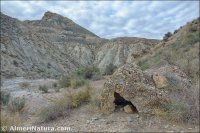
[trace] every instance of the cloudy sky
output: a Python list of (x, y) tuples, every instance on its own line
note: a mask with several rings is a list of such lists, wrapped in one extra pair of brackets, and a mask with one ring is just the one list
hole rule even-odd
[(112, 38), (122, 36), (130, 36), (161, 39), (166, 32), (171, 31), (171, 32), (195, 18), (199, 17), (199, 1), (163, 1), (165, 2), (157, 1), (103, 1), (99, 2), (95, 1), (38, 1), (1, 1), (1, 10), (3, 13), (21, 20), (34, 20), (39, 19), (43, 16), (44, 12), (49, 11), (57, 13), (62, 15), (71, 19), (75, 22), (93, 32), (101, 37), (108, 38)]

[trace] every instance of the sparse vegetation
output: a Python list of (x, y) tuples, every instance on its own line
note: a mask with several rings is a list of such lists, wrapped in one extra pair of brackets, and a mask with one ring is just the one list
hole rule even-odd
[(107, 65), (103, 73), (103, 75), (112, 75), (116, 69), (118, 67), (114, 66), (116, 65), (110, 64), (108, 65)]
[(7, 105), (9, 103), (10, 95), (9, 93), (3, 92), (1, 90), (1, 102), (3, 105)]
[(39, 119), (38, 118), (37, 123), (41, 123), (46, 122), (57, 119), (59, 117), (67, 116), (71, 114), (70, 113), (72, 106), (71, 94), (67, 93), (66, 93), (59, 99), (58, 99), (51, 104), (41, 110), (37, 115)]
[[(1, 127), (8, 127), (15, 125), (16, 126), (21, 126), (23, 123), (22, 119), (20, 117), (18, 112), (14, 113), (8, 113), (4, 111), (1, 110)], [(3, 129), (0, 129), (0, 132), (6, 132), (1, 130)], [(5, 131), (8, 132), (9, 132), (9, 130)], [(8, 129), (10, 128), (6, 128)]]
[(198, 123), (198, 119), (199, 113), (197, 107), (196, 107), (193, 105), (189, 105), (183, 102), (172, 101), (172, 102), (166, 105), (166, 109), (167, 111), (165, 115), (166, 119), (170, 120), (171, 121), (181, 123), (189, 123), (196, 124)]
[(89, 101), (91, 105), (91, 107), (92, 109), (90, 110), (94, 110), (92, 111), (97, 110), (99, 111), (100, 109), (101, 102), (98, 96), (100, 93), (95, 93), (93, 92), (90, 97)]
[(70, 92), (65, 92), (63, 96), (60, 98), (54, 101), (54, 103), (53, 103), (41, 110), (38, 114), (39, 119), (38, 120), (37, 122), (39, 123), (46, 122), (57, 119), (58, 117), (62, 117), (70, 115), (70, 113), (71, 109), (79, 107), (81, 104), (89, 100), (90, 96), (90, 87), (87, 86), (85, 89), (79, 92), (73, 94)]
[(48, 93), (48, 87), (45, 85), (40, 85), (39, 88), (39, 90), (45, 93)]
[(70, 80), (70, 85), (72, 88), (76, 88), (83, 85), (87, 82), (83, 77), (79, 76), (73, 75)]
[(77, 76), (82, 77), (85, 79), (90, 79), (90, 80), (94, 78), (92, 77), (96, 77), (101, 75), (100, 72), (100, 70), (96, 67), (92, 65), (90, 66), (86, 66), (88, 67), (81, 68), (75, 71), (73, 74)]
[(138, 64), (141, 68), (143, 70), (145, 70), (149, 68), (149, 64), (142, 61), (139, 61)]
[(27, 82), (23, 82), (19, 84), (22, 89), (25, 89), (29, 87), (30, 85), (31, 84)]
[(191, 24), (189, 28), (189, 31), (192, 32), (196, 32), (198, 28), (198, 25), (196, 24)]
[(101, 79), (101, 75), (99, 69), (94, 66), (89, 66), (82, 68), (78, 69), (67, 76), (62, 76), (59, 81), (59, 82), (60, 87), (67, 87), (71, 86), (72, 88), (76, 88), (80, 86), (82, 86), (87, 83), (87, 80), (96, 80)]
[[(176, 80), (174, 80), (172, 75), (168, 74), (167, 76), (168, 80), (168, 84), (164, 89), (169, 91), (170, 93), (168, 94), (173, 100), (165, 106), (166, 111), (165, 112), (162, 116), (163, 116), (167, 119), (174, 122), (181, 123), (181, 122), (184, 123), (196, 124), (198, 123), (199, 113), (199, 105), (198, 107), (199, 101), (199, 89), (196, 87), (187, 88), (187, 86), (178, 86), (180, 85), (180, 81)], [(178, 94), (180, 95), (175, 95)]]
[[(168, 79), (169, 83), (165, 88), (168, 92), (169, 90), (171, 99), (177, 99), (166, 105), (166, 112), (161, 111), (163, 116), (170, 120), (175, 122), (194, 123), (198, 123), (199, 113), (199, 104), (198, 106), (199, 100), (198, 92), (199, 76), (199, 40), (200, 42), (199, 34), (199, 30), (194, 24), (186, 26), (188, 27), (181, 28), (177, 31), (175, 33), (179, 32), (180, 36), (176, 39), (174, 35), (171, 42), (167, 41), (170, 36), (170, 34), (166, 36), (164, 40), (166, 44), (164, 47), (153, 51), (155, 53), (150, 56), (144, 58), (138, 59), (137, 64), (144, 70), (150, 68), (160, 67), (167, 64), (178, 66), (188, 77), (186, 78), (191, 79), (192, 86), (178, 86), (176, 85), (181, 84), (180, 81), (174, 79), (173, 76), (168, 73), (165, 75)], [(180, 97), (176, 98), (178, 97), (174, 94), (179, 94)]]
[(70, 77), (66, 75), (65, 75), (61, 76), (61, 78), (59, 80), (59, 87), (64, 88), (65, 87), (69, 87), (70, 85)]
[(25, 99), (23, 98), (14, 98), (12, 99), (11, 100), (11, 101), (9, 105), (9, 109), (13, 112), (19, 112), (24, 108), (25, 104)]
[(74, 108), (75, 106), (75, 108), (79, 106), (84, 102), (88, 101), (90, 97), (90, 88), (91, 90), (90, 86), (87, 85), (86, 89), (77, 93), (72, 96), (73, 106)]

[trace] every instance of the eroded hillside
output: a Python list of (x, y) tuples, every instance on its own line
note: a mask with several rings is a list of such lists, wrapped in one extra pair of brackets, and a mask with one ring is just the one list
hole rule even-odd
[(200, 42), (199, 35), (200, 32), (199, 27), (199, 23), (200, 25), (199, 18), (192, 21), (193, 22), (189, 22), (184, 26), (180, 27), (179, 29), (174, 31), (175, 32), (164, 41), (160, 42), (157, 46), (151, 49), (151, 52), (138, 59), (138, 64), (143, 70), (150, 69), (156, 69), (161, 66), (169, 64), (169, 65), (173, 65), (177, 66), (182, 70), (192, 79), (193, 83), (198, 84), (199, 76), (199, 40)]
[(41, 20), (27, 21), (21, 21), (10, 17), (1, 13), (1, 64), (2, 78), (6, 78), (19, 77), (23, 76), (35, 78), (40, 77), (49, 77), (54, 78), (58, 77), (62, 74), (66, 74), (72, 71), (77, 68), (93, 64), (97, 65), (99, 68), (104, 69), (108, 64), (113, 63), (117, 66), (119, 66), (127, 62), (133, 61), (131, 57), (133, 53), (140, 53), (140, 54), (151, 47), (155, 46), (158, 42), (157, 40), (153, 40), (138, 38), (126, 38), (109, 40), (101, 38), (80, 26), (75, 23), (71, 20), (60, 15), (50, 12), (46, 12)]

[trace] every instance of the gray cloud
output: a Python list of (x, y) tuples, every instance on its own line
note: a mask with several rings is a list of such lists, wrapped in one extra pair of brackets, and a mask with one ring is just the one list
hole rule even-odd
[(77, 23), (98, 35), (105, 38), (110, 38), (122, 36), (131, 36), (161, 39), (166, 32), (171, 31), (171, 32), (195, 18), (199, 17), (199, 5), (198, 1), (152, 1), (103, 1), (99, 2), (95, 1), (77, 1), (79, 2), (71, 1), (1, 1), (1, 11), (9, 16), (17, 18), (21, 20), (31, 20), (40, 19), (47, 10), (60, 14), (71, 19)]

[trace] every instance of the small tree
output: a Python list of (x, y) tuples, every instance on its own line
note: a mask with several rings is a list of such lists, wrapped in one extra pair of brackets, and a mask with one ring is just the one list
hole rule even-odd
[(171, 38), (172, 34), (171, 32), (168, 32), (164, 35), (163, 40), (166, 41), (169, 39), (170, 36)]

